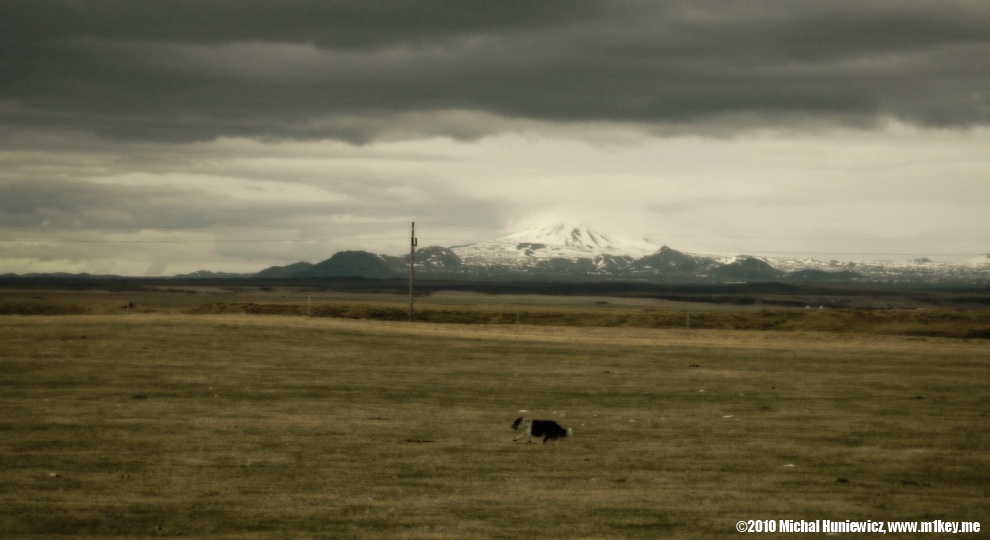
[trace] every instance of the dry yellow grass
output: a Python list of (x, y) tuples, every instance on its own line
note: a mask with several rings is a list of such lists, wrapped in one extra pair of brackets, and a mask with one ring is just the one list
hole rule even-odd
[[(987, 341), (803, 331), (754, 331), (474, 324), (415, 323), (239, 314), (182, 315), (189, 305), (163, 313), (0, 317), (0, 435), (0, 529), (8, 537), (212, 537), (216, 538), (357, 537), (448, 538), (517, 537), (713, 538), (731, 535), (740, 519), (990, 520), (986, 503), (990, 495), (990, 348)], [(575, 428), (572, 438), (543, 445), (513, 442), (509, 425), (521, 410)]]

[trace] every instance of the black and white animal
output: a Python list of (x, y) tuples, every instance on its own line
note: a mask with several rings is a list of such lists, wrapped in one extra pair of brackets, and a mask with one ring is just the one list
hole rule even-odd
[(548, 440), (554, 440), (567, 437), (572, 433), (572, 429), (568, 428), (566, 429), (559, 425), (556, 421), (550, 420), (541, 420), (518, 417), (512, 425), (512, 429), (520, 433), (512, 440), (517, 441), (523, 437), (526, 437), (527, 442), (532, 442), (532, 437), (543, 438), (543, 444)]

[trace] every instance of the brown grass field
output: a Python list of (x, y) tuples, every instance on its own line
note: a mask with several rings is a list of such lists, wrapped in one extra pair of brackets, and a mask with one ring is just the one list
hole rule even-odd
[[(719, 538), (734, 535), (738, 520), (974, 521), (990, 527), (990, 350), (988, 310), (914, 310), (889, 313), (686, 307), (642, 300), (513, 298), (450, 295), (421, 300), (415, 323), (408, 323), (402, 298), (267, 291), (170, 291), (136, 293), (25, 291), (0, 294), (0, 538), (102, 537), (279, 538)], [(520, 415), (555, 419), (574, 430), (573, 437), (545, 444), (514, 442), (510, 422)], [(778, 535), (790, 538), (821, 538), (822, 533)]]

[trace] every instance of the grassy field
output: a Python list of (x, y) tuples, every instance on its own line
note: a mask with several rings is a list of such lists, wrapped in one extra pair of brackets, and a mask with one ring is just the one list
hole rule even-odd
[[(468, 325), (258, 314), (215, 306), (261, 304), (259, 299), (178, 300), (169, 308), (98, 299), (71, 301), (49, 297), (10, 301), (6, 304), (62, 306), (64, 315), (0, 315), (0, 536), (283, 538), (398, 537), (405, 538), (574, 537), (713, 538), (735, 535), (736, 521), (749, 519), (971, 521), (990, 524), (990, 341), (910, 335), (880, 332), (717, 329), (629, 325), (517, 324), (517, 313), (541, 311), (529, 305), (424, 306), (424, 310), (497, 313), (505, 319)], [(543, 445), (512, 441), (511, 420), (520, 415), (555, 419), (574, 430), (573, 437)], [(593, 303), (544, 310), (575, 315), (604, 308)], [(604, 306), (611, 316), (645, 311), (643, 306)], [(296, 310), (308, 308), (299, 298), (277, 302)], [(769, 317), (764, 310), (717, 312)], [(352, 301), (348, 305), (384, 310), (377, 304)]]
[[(899, 336), (990, 339), (990, 309), (983, 307), (962, 308), (932, 305), (908, 308), (830, 308), (830, 299), (823, 297), (803, 308), (668, 301), (654, 298), (532, 295), (491, 295), (476, 293), (442, 292), (415, 298), (415, 321), (433, 323), (621, 328), (801, 331)], [(198, 286), (182, 288), (144, 288), (137, 290), (115, 291), (94, 289), (78, 290), (42, 290), (0, 289), (0, 315), (237, 314), (300, 316), (386, 321), (409, 321), (409, 298), (394, 294), (362, 294), (280, 288), (233, 288)], [(879, 305), (907, 303), (906, 299), (884, 299)]]

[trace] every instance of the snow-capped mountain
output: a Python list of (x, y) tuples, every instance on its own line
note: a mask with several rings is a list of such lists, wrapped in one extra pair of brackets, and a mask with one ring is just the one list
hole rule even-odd
[(467, 265), (481, 265), (522, 266), (539, 260), (560, 259), (590, 259), (602, 264), (615, 257), (637, 259), (656, 253), (662, 247), (648, 239), (599, 234), (586, 227), (558, 224), (553, 226), (531, 229), (500, 238), (469, 245), (450, 247), (452, 251)]
[[(862, 262), (824, 261), (809, 258), (800, 259), (743, 255), (688, 253), (641, 238), (595, 232), (585, 226), (557, 225), (531, 229), (488, 241), (451, 247), (429, 246), (417, 249), (414, 260), (418, 277), (439, 279), (514, 279), (550, 281), (615, 280), (667, 283), (815, 282), (880, 283), (990, 283), (990, 257), (965, 264), (937, 263), (924, 258), (911, 261)], [(409, 255), (392, 256), (345, 250), (318, 264), (302, 263), (265, 269), (256, 275), (263, 278), (318, 278), (348, 276), (401, 278), (408, 273)]]

